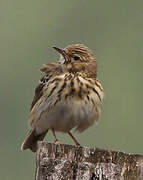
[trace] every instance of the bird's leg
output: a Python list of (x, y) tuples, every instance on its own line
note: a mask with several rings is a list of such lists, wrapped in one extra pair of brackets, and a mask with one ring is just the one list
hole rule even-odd
[(71, 137), (77, 146), (81, 146), (80, 145), (73, 135), (71, 134), (73, 133), (69, 132), (68, 133)]
[(60, 144), (60, 143), (57, 138), (55, 132), (54, 128), (52, 128), (52, 132), (55, 139), (55, 144)]

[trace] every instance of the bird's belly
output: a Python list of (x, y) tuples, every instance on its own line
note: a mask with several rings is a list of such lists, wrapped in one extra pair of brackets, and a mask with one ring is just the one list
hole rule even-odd
[(96, 110), (94, 110), (87, 104), (83, 101), (79, 101), (71, 103), (71, 100), (69, 104), (69, 102), (61, 102), (59, 103), (53, 108), (49, 111), (44, 111), (39, 109), (39, 114), (37, 114), (34, 118), (34, 122), (32, 125), (35, 129), (36, 127), (36, 132), (39, 134), (47, 130), (47, 129), (51, 129), (54, 128), (56, 132), (57, 131), (66, 133), (67, 132), (74, 128), (80, 132), (84, 131), (86, 129), (91, 126), (94, 122), (98, 120), (99, 112), (97, 107)]

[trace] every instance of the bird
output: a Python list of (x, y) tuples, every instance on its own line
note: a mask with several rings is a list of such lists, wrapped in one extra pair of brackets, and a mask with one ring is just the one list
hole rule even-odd
[(55, 140), (55, 144), (60, 144), (55, 132), (60, 132), (68, 134), (74, 141), (75, 145), (80, 146), (80, 144), (71, 132), (72, 128), (81, 133), (90, 127), (95, 123), (93, 122), (98, 122), (104, 95), (104, 91), (101, 84), (97, 78), (97, 63), (96, 58), (91, 50), (86, 46), (82, 44), (73, 44), (63, 48), (53, 47), (60, 55), (59, 61), (51, 63), (45, 64), (43, 66), (40, 70), (44, 75), (40, 80), (38, 85), (35, 90), (35, 94), (31, 105), (29, 118), (29, 122), (31, 129), (29, 132), (27, 137), (21, 146), (21, 150), (29, 149), (33, 152), (37, 152), (37, 142), (43, 140), (49, 130), (51, 130), (53, 134)]

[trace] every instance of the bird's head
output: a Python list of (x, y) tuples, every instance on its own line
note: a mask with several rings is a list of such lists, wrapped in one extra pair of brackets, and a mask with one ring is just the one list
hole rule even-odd
[(77, 62), (75, 63), (89, 62), (96, 61), (96, 59), (91, 50), (87, 47), (82, 44), (77, 44), (73, 45), (70, 45), (63, 49), (62, 48), (52, 47), (61, 54), (60, 58), (60, 62), (64, 64), (72, 63)]
[(62, 70), (69, 73), (76, 74), (82, 73), (82, 76), (89, 77), (96, 77), (97, 71), (97, 66), (96, 59), (91, 50), (87, 47), (82, 44), (77, 44), (73, 45), (70, 45), (63, 49), (61, 48), (53, 47), (54, 49), (60, 53), (60, 61), (62, 66)]

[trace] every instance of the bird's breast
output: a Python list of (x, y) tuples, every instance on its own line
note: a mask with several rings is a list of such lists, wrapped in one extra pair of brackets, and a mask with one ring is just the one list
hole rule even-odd
[[(92, 125), (94, 121), (97, 121), (100, 113), (102, 98), (103, 100), (103, 90), (101, 84), (96, 80), (88, 78), (84, 78), (80, 75), (76, 76), (72, 74), (67, 73), (65, 74), (59, 75), (55, 77), (48, 81), (43, 90), (43, 95), (34, 107), (31, 112), (31, 125), (34, 126), (36, 121), (40, 123), (42, 124), (36, 127), (49, 128), (54, 126), (55, 130), (65, 132), (75, 127), (78, 131), (82, 131)], [(41, 123), (42, 121), (45, 123)]]
[(59, 75), (50, 80), (46, 85), (44, 89), (44, 94), (48, 97), (52, 96), (52, 95), (56, 96), (59, 100), (60, 102), (61, 98), (67, 100), (65, 99), (73, 98), (78, 100), (82, 100), (86, 98), (89, 99), (88, 96), (90, 96), (92, 94), (97, 97), (98, 101), (102, 101), (103, 97), (103, 89), (101, 85), (98, 80), (95, 79), (82, 77), (81, 75), (76, 75), (68, 73), (60, 75)]

